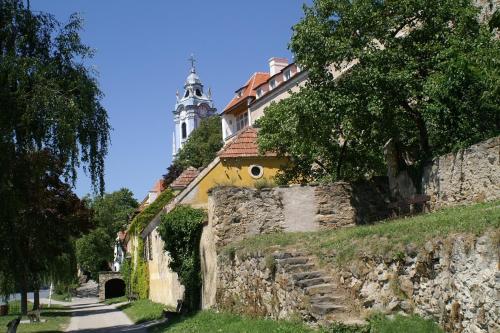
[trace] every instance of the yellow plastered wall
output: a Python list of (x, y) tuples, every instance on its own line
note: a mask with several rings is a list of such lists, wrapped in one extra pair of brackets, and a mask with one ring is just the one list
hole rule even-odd
[(254, 158), (234, 158), (222, 160), (205, 175), (201, 181), (181, 200), (180, 204), (188, 204), (194, 207), (206, 207), (208, 200), (208, 192), (212, 187), (220, 186), (254, 187), (257, 180), (250, 175), (250, 168), (254, 165), (260, 165), (263, 169), (263, 174), (260, 179), (265, 178), (272, 181), (279, 170), (286, 165), (286, 159), (275, 157), (256, 157)]
[(164, 304), (174, 309), (176, 308), (178, 299), (183, 299), (184, 288), (179, 281), (177, 273), (173, 272), (169, 267), (170, 257), (164, 250), (164, 244), (156, 228), (147, 236), (151, 238), (151, 255), (148, 259), (149, 281), (149, 286), (150, 290), (149, 295), (149, 299), (154, 302)]

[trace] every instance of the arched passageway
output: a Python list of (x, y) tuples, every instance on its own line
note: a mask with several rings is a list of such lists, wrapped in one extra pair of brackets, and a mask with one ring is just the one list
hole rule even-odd
[(105, 284), (105, 299), (120, 297), (125, 295), (125, 283), (122, 279), (118, 279), (116, 278), (114, 279), (108, 280)]

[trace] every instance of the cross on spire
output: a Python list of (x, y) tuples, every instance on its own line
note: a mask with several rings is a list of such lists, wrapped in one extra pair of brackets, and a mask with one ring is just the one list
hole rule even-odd
[(195, 65), (196, 59), (194, 58), (194, 54), (191, 54), (190, 58), (188, 60), (190, 61), (191, 65), (191, 72), (193, 72), (194, 74), (195, 70)]

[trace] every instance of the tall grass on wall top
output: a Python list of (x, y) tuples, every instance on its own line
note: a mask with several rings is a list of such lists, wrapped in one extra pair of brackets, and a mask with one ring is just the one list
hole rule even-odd
[(142, 231), (147, 225), (175, 196), (174, 192), (170, 189), (167, 189), (158, 196), (156, 200), (147, 207), (133, 219), (129, 228), (129, 233), (136, 234)]
[(169, 263), (169, 267), (178, 274), (180, 281), (185, 287), (184, 305), (190, 310), (198, 309), (200, 304), (201, 286), (200, 259), (199, 246), (202, 229), (202, 225), (206, 218), (205, 212), (200, 209), (195, 209), (188, 206), (178, 206), (169, 213), (162, 216), (162, 221), (159, 227), (159, 233), (165, 244), (165, 250), (169, 253), (171, 260)]

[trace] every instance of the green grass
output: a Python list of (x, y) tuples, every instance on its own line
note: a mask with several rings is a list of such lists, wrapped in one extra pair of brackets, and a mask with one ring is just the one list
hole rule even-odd
[(105, 300), (104, 303), (109, 305), (114, 304), (126, 302), (128, 301), (128, 298), (125, 296), (120, 296), (122, 297), (118, 297)]
[(162, 332), (177, 333), (269, 333), (306, 333), (319, 332), (308, 327), (301, 323), (296, 322), (265, 320), (267, 319), (256, 319), (248, 318), (226, 313), (216, 313), (212, 311), (201, 311), (194, 315), (185, 317), (180, 317), (159, 326), (152, 328), (150, 332), (158, 333)]
[(397, 315), (392, 319), (382, 316), (377, 316), (373, 318), (370, 322), (370, 333), (399, 333), (403, 332), (414, 333), (442, 333), (444, 332), (437, 324), (430, 320), (425, 320), (417, 316), (405, 316)]
[[(22, 322), (18, 327), (17, 333), (32, 332), (43, 332), (47, 333), (49, 332), (54, 333), (59, 332), (63, 332), (66, 325), (68, 325), (71, 316), (71, 312), (65, 311), (67, 308), (60, 305), (53, 305), (49, 309), (46, 304), (42, 304), (41, 319), (45, 319), (47, 321), (43, 323), (23, 324)], [(8, 322), (18, 317), (20, 313), (20, 301), (14, 301), (9, 303), (10, 308), (9, 315), (0, 317), (0, 327), (6, 330), (6, 326)], [(33, 309), (30, 302), (28, 305), (29, 310)], [(27, 320), (27, 317), (23, 317), (22, 320)]]
[(488, 233), (497, 238), (500, 233), (500, 201), (444, 209), (428, 214), (424, 214), (408, 218), (383, 221), (376, 224), (336, 230), (323, 230), (318, 232), (294, 233), (279, 233), (256, 236), (231, 245), (224, 249), (225, 254), (235, 253), (239, 255), (260, 252), (266, 254), (279, 250), (295, 249), (304, 251), (313, 254), (322, 259), (322, 263), (330, 263), (340, 267), (365, 254), (395, 257), (403, 251), (407, 245), (411, 244), (419, 248), (428, 240), (437, 238), (444, 239), (452, 237), (457, 234), (468, 234), (477, 236)]
[(155, 303), (149, 300), (140, 300), (125, 304), (118, 307), (118, 309), (124, 311), (129, 318), (135, 323), (140, 323), (159, 319), (163, 317), (163, 310), (167, 308), (165, 305), (161, 304)]
[(52, 299), (56, 301), (65, 302), (70, 302), (72, 299), (72, 297), (70, 293), (65, 293), (61, 294), (53, 293), (52, 295)]
[(392, 319), (381, 315), (374, 316), (367, 325), (363, 327), (355, 326), (347, 326), (339, 324), (335, 324), (331, 327), (314, 329), (300, 322), (286, 321), (276, 321), (268, 319), (262, 319), (250, 318), (227, 313), (217, 313), (213, 311), (202, 311), (190, 316), (175, 318), (163, 324), (150, 328), (149, 332), (156, 333), (266, 333), (404, 333), (444, 333), (438, 326), (438, 325), (429, 320), (425, 320), (417, 316), (396, 316)]

